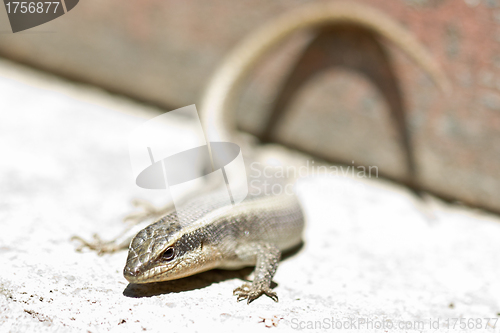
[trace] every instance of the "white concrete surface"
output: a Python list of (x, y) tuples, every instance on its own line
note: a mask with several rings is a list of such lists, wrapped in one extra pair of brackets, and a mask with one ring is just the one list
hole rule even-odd
[[(453, 325), (456, 318), (461, 318), (470, 331), (498, 332), (500, 325), (485, 328), (486, 318), (500, 318), (500, 221), (498, 217), (464, 207), (448, 205), (431, 198), (425, 203), (419, 202), (404, 188), (375, 179), (362, 180), (345, 177), (305, 179), (299, 186), (308, 221), (302, 249), (281, 263), (274, 280), (280, 303), (263, 297), (250, 304), (236, 302), (231, 290), (240, 285), (243, 272), (212, 271), (177, 281), (143, 286), (129, 285), (121, 274), (127, 252), (101, 256), (89, 251), (77, 253), (70, 237), (75, 234), (89, 238), (95, 231), (107, 239), (118, 233), (123, 227), (121, 219), (132, 210), (130, 200), (139, 196), (161, 204), (164, 194), (137, 189), (131, 175), (126, 139), (131, 130), (159, 111), (85, 87), (76, 86), (0, 60), (0, 332), (139, 331), (184, 332), (189, 331), (230, 332), (288, 331), (302, 327), (306, 332), (333, 331), (328, 325), (344, 325), (352, 331), (435, 331), (438, 319), (440, 331), (447, 331), (446, 321)], [(179, 119), (179, 125), (171, 130), (175, 141), (188, 119)], [(382, 321), (386, 322), (385, 328), (376, 329)], [(460, 331), (459, 322), (450, 331)], [(417, 327), (422, 320), (426, 327)], [(397, 329), (402, 322), (406, 329)]]

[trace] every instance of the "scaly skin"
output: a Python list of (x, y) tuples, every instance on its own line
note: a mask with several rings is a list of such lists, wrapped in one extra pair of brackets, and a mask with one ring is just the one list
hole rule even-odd
[[(238, 206), (213, 208), (214, 195), (209, 195), (193, 200), (191, 206), (187, 205), (183, 213), (193, 213), (191, 223), (180, 223), (176, 213), (169, 214), (140, 232), (131, 243), (124, 275), (131, 283), (143, 283), (172, 280), (215, 268), (226, 268), (230, 269), (256, 265), (254, 282), (233, 290), (238, 300), (245, 299), (249, 302), (264, 294), (277, 301), (277, 295), (269, 288), (282, 251), (300, 243), (304, 222), (303, 215), (295, 195), (267, 196), (252, 195)], [(299, 30), (337, 23), (352, 23), (371, 30), (397, 45), (425, 70), (444, 92), (450, 92), (449, 82), (437, 63), (409, 32), (387, 15), (364, 5), (347, 2), (330, 2), (322, 1), (307, 5), (285, 14), (265, 25), (243, 41), (226, 59), (214, 75), (204, 96), (201, 111), (203, 126), (209, 142), (238, 142), (230, 103), (238, 91), (240, 84), (255, 63), (269, 50), (291, 34)]]
[[(129, 253), (123, 274), (130, 283), (144, 283), (173, 280), (215, 268), (236, 269), (248, 266), (256, 266), (253, 283), (236, 289), (234, 293), (238, 296), (238, 300), (245, 299), (250, 302), (262, 294), (266, 294), (277, 301), (277, 296), (269, 287), (277, 267), (281, 252), (300, 244), (304, 223), (304, 219), (300, 205), (294, 195), (269, 196), (250, 194), (244, 202), (236, 206), (226, 206), (215, 208), (214, 203), (218, 200), (211, 194), (194, 199), (173, 213), (167, 215), (138, 233), (130, 245)], [(179, 221), (178, 214), (186, 214)]]

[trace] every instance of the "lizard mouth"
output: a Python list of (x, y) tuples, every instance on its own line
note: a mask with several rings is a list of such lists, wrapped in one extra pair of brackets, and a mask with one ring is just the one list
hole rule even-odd
[(133, 283), (137, 284), (157, 282), (170, 280), (172, 279), (165, 276), (161, 276), (166, 272), (170, 271), (178, 265), (178, 261), (167, 266), (161, 265), (148, 269), (145, 271), (141, 271), (140, 267), (132, 268), (127, 265), (124, 269), (123, 274), (125, 278), (129, 283)]

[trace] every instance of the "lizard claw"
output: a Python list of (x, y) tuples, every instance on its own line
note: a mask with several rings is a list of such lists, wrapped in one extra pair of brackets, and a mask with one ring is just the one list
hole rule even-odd
[(260, 286), (256, 286), (245, 283), (240, 287), (233, 289), (233, 295), (237, 296), (237, 300), (238, 302), (242, 300), (247, 299), (247, 304), (251, 303), (251, 302), (259, 297), (263, 294), (265, 294), (276, 302), (278, 302), (278, 298), (277, 294), (268, 287)]
[[(129, 223), (128, 227), (117, 237), (115, 239), (108, 241), (104, 241), (96, 234), (93, 235), (93, 240), (88, 241), (78, 236), (73, 236), (71, 239), (79, 242), (80, 244), (76, 249), (79, 253), (84, 247), (97, 252), (99, 256), (108, 253), (112, 253), (126, 248), (129, 246), (131, 238), (127, 237), (129, 233), (135, 230), (135, 226), (151, 218), (156, 218), (164, 215), (172, 210), (172, 203), (162, 208), (157, 208), (146, 200), (136, 199), (131, 202), (134, 206), (140, 209), (140, 211), (132, 213), (125, 217), (123, 221)], [(137, 233), (138, 229), (134, 232)]]
[(102, 255), (105, 253), (111, 253), (116, 251), (117, 249), (113, 242), (106, 242), (101, 239), (97, 234), (93, 234), (93, 241), (88, 241), (84, 239), (79, 236), (74, 236), (70, 239), (75, 240), (80, 242), (80, 245), (76, 249), (79, 253), (84, 248), (89, 248), (90, 250), (97, 251), (98, 255)]

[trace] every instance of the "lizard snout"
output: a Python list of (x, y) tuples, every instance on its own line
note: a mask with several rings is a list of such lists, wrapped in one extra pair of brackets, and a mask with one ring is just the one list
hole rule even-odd
[(139, 274), (139, 268), (137, 267), (131, 267), (127, 265), (126, 265), (123, 271), (123, 274), (125, 278), (128, 282), (132, 283), (136, 282), (138, 274)]

